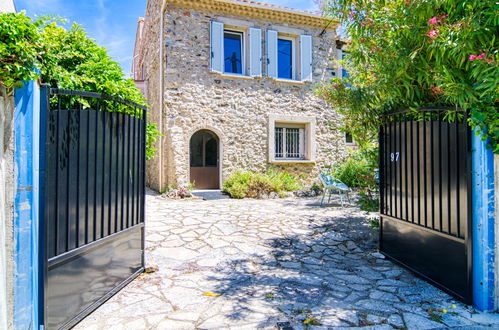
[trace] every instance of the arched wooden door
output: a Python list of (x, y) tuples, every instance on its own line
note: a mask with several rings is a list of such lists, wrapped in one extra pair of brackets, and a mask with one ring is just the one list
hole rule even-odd
[(208, 130), (200, 130), (191, 137), (190, 144), (190, 181), (194, 184), (196, 189), (219, 189), (219, 173), (220, 169), (219, 160), (220, 149), (219, 144), (219, 139), (216, 134)]

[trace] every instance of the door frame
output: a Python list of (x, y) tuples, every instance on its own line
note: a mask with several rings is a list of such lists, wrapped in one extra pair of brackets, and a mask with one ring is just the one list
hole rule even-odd
[(191, 182), (190, 159), (190, 142), (193, 136), (200, 131), (205, 130), (212, 132), (218, 139), (218, 158), (219, 165), (218, 163), (219, 173), (219, 186), (218, 190), (222, 190), (223, 180), (223, 168), (224, 146), (224, 136), (219, 130), (214, 128), (210, 126), (199, 126), (189, 132), (187, 136), (186, 142), (187, 150), (187, 182), (189, 183)]

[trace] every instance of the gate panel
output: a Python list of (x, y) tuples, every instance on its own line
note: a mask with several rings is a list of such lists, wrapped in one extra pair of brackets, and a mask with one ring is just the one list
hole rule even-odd
[(95, 93), (50, 89), (49, 98), (50, 107), (47, 114), (45, 196), (46, 271), (44, 293), (44, 324), (47, 329), (66, 329), (73, 326), (143, 271), (144, 263), (144, 187), (146, 111), (144, 107), (133, 103), (108, 97)]
[(46, 299), (48, 317), (45, 324), (48, 329), (68, 328), (75, 324), (82, 319), (118, 291), (137, 275), (142, 272), (142, 228), (133, 228), (109, 237), (96, 244), (91, 244), (82, 250), (78, 250), (66, 258), (51, 260), (48, 266), (48, 276), (47, 280), (48, 288)]
[(387, 116), (386, 121), (380, 132), (380, 187), (381, 215), (380, 250), (389, 257), (409, 268), (455, 296), (467, 302), (471, 302), (471, 273), (470, 228), (471, 224), (470, 209), (470, 177), (469, 130), (465, 113), (460, 113), (455, 122), (449, 122), (443, 119), (447, 109), (434, 109), (398, 113)]

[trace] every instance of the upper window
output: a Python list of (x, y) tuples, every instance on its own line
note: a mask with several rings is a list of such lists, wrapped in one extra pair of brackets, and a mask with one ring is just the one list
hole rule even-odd
[(313, 81), (312, 66), (312, 37), (308, 35), (291, 35), (273, 30), (267, 30), (266, 50), (267, 50), (267, 77), (291, 81)]
[(262, 29), (254, 27), (241, 27), (225, 24), (221, 22), (211, 21), (210, 42), (211, 71), (238, 78), (253, 77), (262, 77), (264, 66), (267, 70), (267, 77), (287, 81), (313, 82), (313, 52), (312, 37), (308, 35), (295, 35), (268, 29), (265, 42), (266, 56), (266, 66), (263, 62), (264, 58), (262, 52), (263, 46)]
[(294, 40), (288, 39), (278, 38), (278, 57), (277, 61), (278, 63), (278, 78), (283, 79), (294, 79), (294, 57), (295, 59), (294, 50)]
[(243, 40), (243, 32), (230, 31), (226, 30), (224, 32), (224, 72), (234, 74), (243, 74), (243, 69), (244, 65), (243, 62), (244, 57)]
[(245, 78), (245, 76), (258, 77), (262, 77), (262, 29), (251, 27), (242, 27), (227, 25), (221, 22), (211, 21), (211, 37), (210, 41), (211, 59), (211, 71), (222, 74), (226, 74), (232, 77)]

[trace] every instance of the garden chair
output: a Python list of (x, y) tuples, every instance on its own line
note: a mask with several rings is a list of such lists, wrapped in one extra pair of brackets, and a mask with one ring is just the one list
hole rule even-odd
[(348, 202), (350, 202), (349, 193), (352, 190), (348, 186), (338, 179), (329, 174), (322, 173), (319, 177), (324, 186), (324, 190), (320, 205), (323, 206), (326, 196), (329, 192), (328, 203), (329, 203), (333, 192), (336, 191), (340, 194), (341, 207), (344, 207), (343, 195), (346, 195)]

